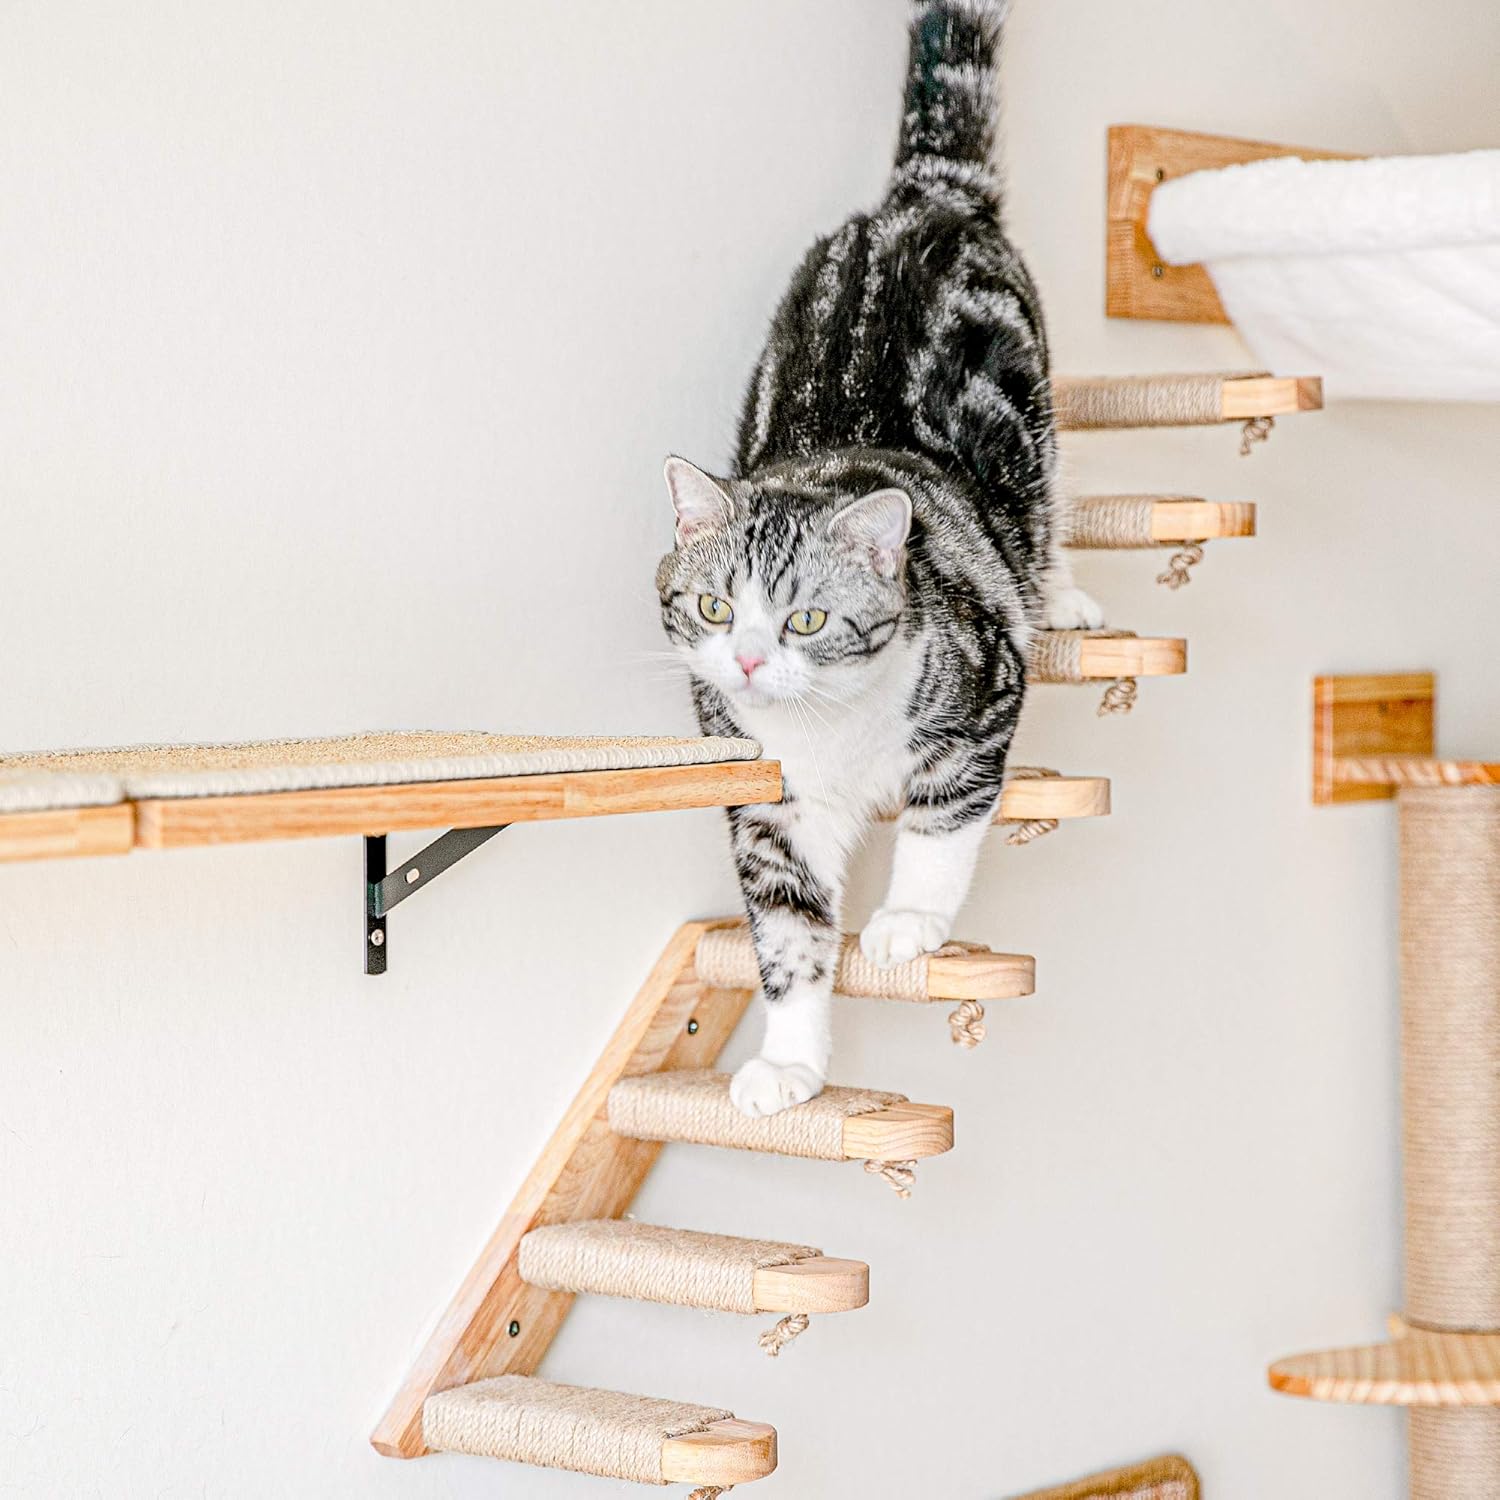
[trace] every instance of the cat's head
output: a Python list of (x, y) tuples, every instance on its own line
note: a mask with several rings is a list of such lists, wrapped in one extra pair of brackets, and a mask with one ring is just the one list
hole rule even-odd
[(676, 520), (676, 547), (661, 563), (657, 577), (665, 629), (699, 679), (720, 690), (731, 703), (753, 707), (802, 698), (847, 701), (840, 682), (854, 686), (896, 634), (905, 606), (906, 547), (912, 520), (911, 500), (902, 489), (886, 489), (855, 498), (828, 499), (790, 491), (759, 492), (752, 482), (719, 481), (679, 457), (666, 462), (665, 477)]

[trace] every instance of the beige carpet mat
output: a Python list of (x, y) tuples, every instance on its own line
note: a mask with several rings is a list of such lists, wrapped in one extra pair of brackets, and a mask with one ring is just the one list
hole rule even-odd
[(0, 812), (95, 805), (150, 798), (185, 798), (312, 789), (693, 765), (758, 759), (761, 747), (751, 741), (730, 738), (517, 736), (472, 732), (416, 731), (371, 733), (344, 737), (198, 745), (160, 745), (0, 755)]

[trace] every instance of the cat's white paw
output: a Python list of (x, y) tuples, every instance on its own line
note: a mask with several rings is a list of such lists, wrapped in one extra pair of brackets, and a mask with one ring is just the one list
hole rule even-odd
[(769, 1116), (812, 1098), (822, 1091), (824, 1080), (812, 1068), (802, 1064), (780, 1065), (758, 1057), (743, 1064), (733, 1077), (730, 1089), (731, 1101), (740, 1112), (751, 1117)]
[(886, 968), (910, 961), (921, 955), (941, 948), (951, 934), (951, 919), (934, 912), (882, 908), (874, 914), (861, 933), (860, 944), (865, 957), (879, 967)]
[(1093, 630), (1103, 627), (1105, 617), (1102, 608), (1087, 592), (1074, 585), (1049, 592), (1047, 600), (1048, 628), (1054, 630)]

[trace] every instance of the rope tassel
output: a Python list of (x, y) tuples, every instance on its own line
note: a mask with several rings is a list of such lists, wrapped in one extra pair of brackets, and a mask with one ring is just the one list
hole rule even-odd
[(971, 999), (963, 1001), (948, 1017), (952, 1041), (965, 1050), (971, 1050), (984, 1041), (988, 1031), (984, 1019), (985, 1013), (981, 1003)]
[(735, 1486), (719, 1486), (707, 1485), (694, 1490), (687, 1500), (718, 1500), (722, 1496), (727, 1494)]
[(915, 1160), (887, 1161), (867, 1160), (864, 1167), (866, 1173), (883, 1177), (888, 1183), (897, 1196), (904, 1200), (910, 1198), (915, 1181)]
[(1241, 457), (1250, 457), (1255, 444), (1267, 442), (1274, 428), (1276, 418), (1272, 416), (1250, 418), (1245, 422), (1239, 451)]
[(1182, 544), (1181, 549), (1172, 556), (1165, 571), (1156, 578), (1157, 583), (1175, 591), (1192, 582), (1190, 570), (1204, 560), (1204, 547), (1201, 541), (1187, 541)]
[(783, 1349), (807, 1330), (810, 1325), (810, 1317), (804, 1313), (793, 1313), (781, 1318), (773, 1327), (760, 1334), (758, 1340), (759, 1347), (771, 1358), (778, 1358)]
[(1138, 695), (1138, 685), (1135, 678), (1120, 678), (1111, 683), (1105, 690), (1097, 715), (1102, 717), (1114, 714), (1129, 714), (1134, 708)]

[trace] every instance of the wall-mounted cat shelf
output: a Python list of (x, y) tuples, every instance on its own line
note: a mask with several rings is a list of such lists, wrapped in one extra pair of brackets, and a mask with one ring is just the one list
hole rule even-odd
[(1107, 202), (1106, 310), (1109, 317), (1220, 324), (1230, 323), (1212, 279), (1202, 265), (1171, 266), (1158, 254), (1148, 232), (1151, 195), (1159, 184), (1195, 172), (1273, 158), (1292, 157), (1308, 160), (1346, 160), (1352, 158), (1336, 153), (1283, 146), (1214, 135), (1135, 125), (1110, 127)]

